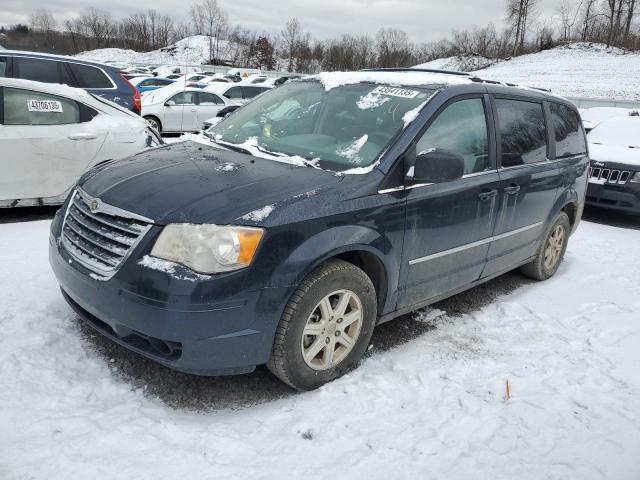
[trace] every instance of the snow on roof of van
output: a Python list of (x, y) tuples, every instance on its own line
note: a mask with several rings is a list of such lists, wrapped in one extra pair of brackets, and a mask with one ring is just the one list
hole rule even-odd
[(438, 85), (456, 85), (473, 83), (471, 78), (465, 75), (456, 75), (450, 74), (415, 71), (405, 70), (407, 71), (367, 71), (345, 72), (325, 72), (305, 78), (318, 80), (323, 84), (326, 90), (330, 90), (339, 86), (364, 82), (368, 82), (392, 85), (405, 86)]

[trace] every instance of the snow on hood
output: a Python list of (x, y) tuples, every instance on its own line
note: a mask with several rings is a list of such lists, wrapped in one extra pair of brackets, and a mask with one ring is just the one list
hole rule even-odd
[(401, 86), (442, 85), (467, 84), (472, 83), (469, 77), (462, 75), (455, 75), (425, 72), (415, 71), (417, 72), (368, 71), (360, 71), (356, 72), (325, 72), (307, 77), (307, 79), (317, 80), (321, 82), (327, 91), (340, 86), (365, 82)]
[(617, 146), (597, 144), (589, 143), (589, 156), (592, 161), (621, 163), (626, 165), (640, 167), (640, 148), (632, 148)]
[(597, 144), (611, 146), (624, 147), (626, 148), (631, 147), (640, 150), (640, 116), (628, 116), (624, 117), (617, 117), (606, 120), (598, 124), (588, 135), (588, 140), (590, 144)]

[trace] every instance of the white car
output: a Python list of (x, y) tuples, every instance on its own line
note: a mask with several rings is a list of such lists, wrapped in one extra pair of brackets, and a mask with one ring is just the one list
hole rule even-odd
[(593, 107), (591, 108), (581, 109), (580, 112), (582, 120), (586, 133), (588, 133), (600, 123), (604, 121), (612, 118), (629, 116), (633, 111), (632, 109), (616, 107)]
[[(211, 86), (204, 89), (173, 84), (148, 93), (142, 99), (142, 109), (141, 113), (144, 119), (156, 130), (163, 133), (176, 133), (198, 131), (206, 119), (216, 116), (219, 111), (229, 106), (238, 106), (239, 102), (224, 95)], [(230, 84), (214, 84), (216, 85), (226, 86)]]
[[(592, 130), (588, 136), (589, 150), (590, 157), (593, 165), (599, 162), (611, 162), (636, 167), (634, 171), (640, 170), (640, 116), (634, 115), (627, 115), (625, 116), (615, 117), (601, 122)], [(640, 176), (635, 181), (640, 181)]]
[(49, 84), (19, 79), (0, 78), (0, 173), (0, 207), (60, 204), (82, 174), (92, 167), (107, 160), (123, 158), (162, 142), (142, 118), (113, 103), (88, 93), (84, 90), (56, 84)]

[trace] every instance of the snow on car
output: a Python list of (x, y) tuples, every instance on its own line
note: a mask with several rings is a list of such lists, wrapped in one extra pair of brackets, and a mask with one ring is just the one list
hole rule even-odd
[(580, 112), (585, 131), (588, 133), (600, 123), (611, 118), (628, 116), (635, 111), (632, 109), (616, 107), (593, 107), (591, 108), (582, 109)]
[(47, 84), (28, 80), (0, 78), (0, 101), (5, 115), (0, 130), (0, 207), (24, 206), (61, 203), (81, 175), (93, 166), (106, 160), (124, 158), (160, 141), (140, 117), (111, 102), (88, 93), (84, 90), (56, 84)]

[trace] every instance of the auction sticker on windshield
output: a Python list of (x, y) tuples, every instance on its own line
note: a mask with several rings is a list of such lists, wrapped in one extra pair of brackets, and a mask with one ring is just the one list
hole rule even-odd
[(28, 111), (33, 112), (54, 112), (63, 113), (63, 108), (61, 102), (54, 100), (40, 100), (32, 99), (28, 101)]
[(413, 98), (417, 96), (420, 92), (416, 90), (405, 89), (396, 87), (383, 86), (379, 86), (370, 92), (375, 94), (384, 95), (397, 97), (408, 98)]

